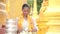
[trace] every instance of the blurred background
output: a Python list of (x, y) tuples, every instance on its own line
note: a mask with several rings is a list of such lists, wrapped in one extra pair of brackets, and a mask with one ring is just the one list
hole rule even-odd
[[(18, 19), (20, 15), (21, 17), (22, 10), (23, 9), (21, 9), (23, 4), (26, 3), (30, 6), (30, 14), (29, 15), (36, 18), (36, 21), (38, 25), (37, 25), (39, 29), (37, 33), (38, 34), (60, 34), (60, 0), (0, 0), (0, 33), (2, 33), (3, 34), (6, 32), (5, 31), (4, 27), (5, 28), (6, 23), (6, 19), (14, 18), (18, 17)], [(4, 33), (1, 32), (3, 32), (4, 31), (4, 32)]]

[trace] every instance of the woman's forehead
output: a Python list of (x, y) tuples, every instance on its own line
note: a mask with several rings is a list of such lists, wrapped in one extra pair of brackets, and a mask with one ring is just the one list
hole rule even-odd
[(29, 8), (28, 7), (24, 7), (24, 10), (29, 10)]

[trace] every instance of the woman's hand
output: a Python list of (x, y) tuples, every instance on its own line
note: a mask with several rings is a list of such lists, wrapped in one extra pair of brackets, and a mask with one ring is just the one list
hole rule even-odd
[(32, 32), (37, 32), (37, 29), (34, 28), (33, 30), (32, 28)]
[(23, 31), (22, 27), (21, 29), (18, 29), (18, 31), (19, 33)]
[(21, 32), (24, 30), (21, 28), (20, 31)]

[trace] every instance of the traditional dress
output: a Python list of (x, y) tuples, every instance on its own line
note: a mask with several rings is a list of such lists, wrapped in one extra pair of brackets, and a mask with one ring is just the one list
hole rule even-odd
[[(22, 33), (21, 31), (20, 34), (28, 34), (28, 31), (30, 31), (35, 28), (36, 29), (37, 29), (39, 28), (35, 25), (37, 25), (35, 19), (31, 17), (30, 18), (29, 14), (27, 18), (23, 18), (23, 16), (21, 16), (19, 20), (18, 27), (19, 29), (23, 29)], [(30, 34), (31, 34), (31, 33), (30, 32)]]

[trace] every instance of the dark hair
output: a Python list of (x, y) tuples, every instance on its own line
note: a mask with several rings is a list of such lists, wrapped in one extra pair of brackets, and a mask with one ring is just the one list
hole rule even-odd
[(24, 7), (28, 7), (30, 10), (30, 6), (29, 8), (28, 4), (23, 4), (22, 9), (23, 11)]

